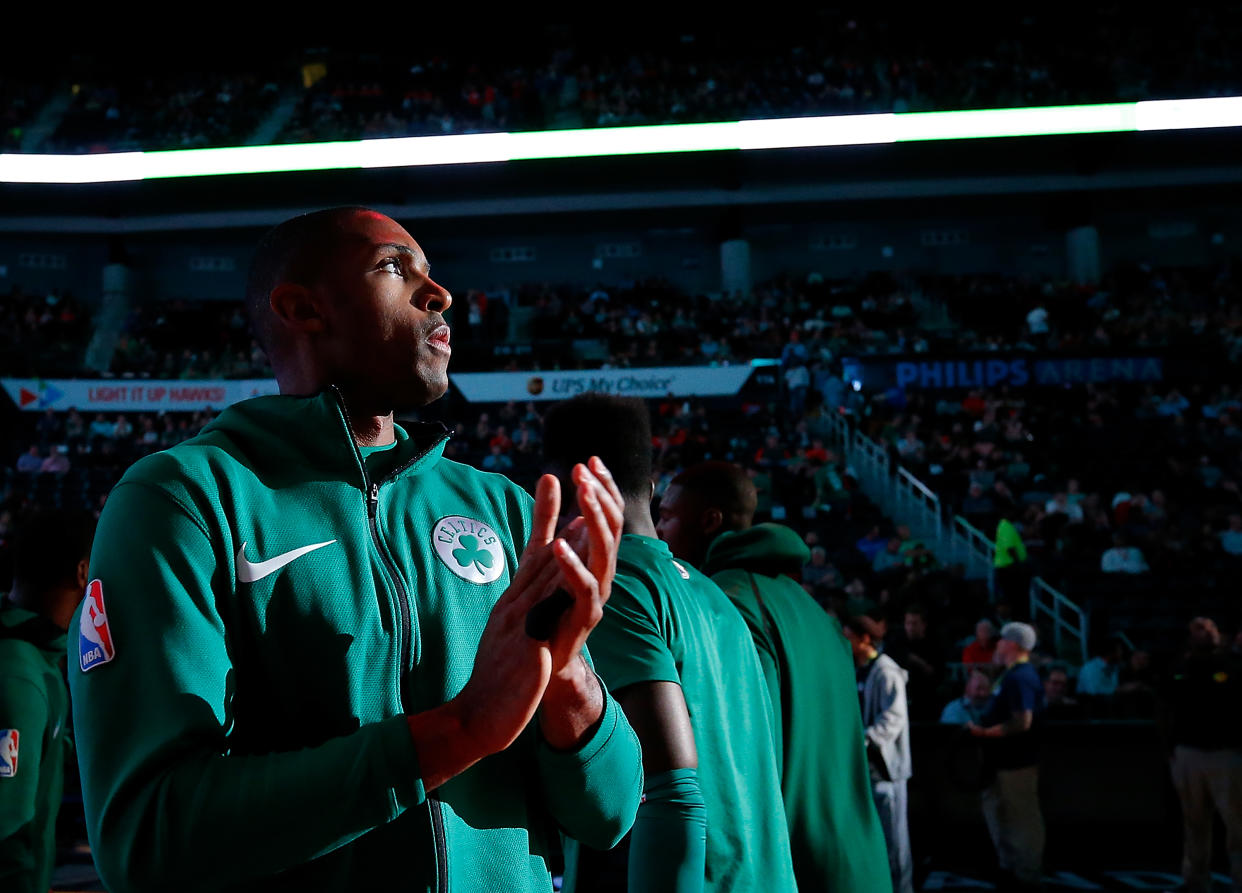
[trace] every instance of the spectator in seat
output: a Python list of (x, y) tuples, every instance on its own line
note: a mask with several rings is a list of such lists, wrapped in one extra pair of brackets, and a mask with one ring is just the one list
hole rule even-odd
[(85, 424), (83, 419), (79, 412), (75, 409), (70, 409), (65, 422), (65, 436), (67, 441), (72, 445), (85, 439)]
[(1069, 695), (1070, 685), (1068, 673), (1064, 667), (1057, 665), (1050, 665), (1044, 674), (1045, 719), (1056, 721), (1081, 720), (1087, 718), (1082, 704)]
[(89, 426), (89, 435), (92, 440), (96, 440), (111, 439), (115, 433), (115, 425), (107, 421), (103, 413), (98, 413)]
[(140, 435), (140, 442), (148, 449), (153, 450), (157, 448), (159, 443), (159, 434), (155, 427), (154, 420), (149, 417), (144, 417), (142, 424), (142, 431)]
[(970, 666), (983, 665), (991, 665), (994, 661), (997, 636), (997, 629), (990, 619), (980, 619), (975, 628), (975, 638), (963, 650), (961, 659), (963, 664)]
[(897, 444), (897, 450), (902, 460), (912, 464), (921, 464), (924, 459), (925, 444), (917, 438), (917, 433), (913, 430), (908, 430), (903, 437)]
[(815, 587), (821, 585), (832, 585), (837, 575), (837, 571), (827, 560), (827, 552), (823, 546), (813, 546), (811, 550), (810, 562), (802, 568), (802, 582), (804, 586)]
[(47, 409), (40, 418), (37, 424), (36, 429), (42, 443), (46, 445), (52, 443), (57, 437), (60, 431), (61, 425), (56, 413), (51, 409)]
[(868, 562), (873, 562), (878, 554), (887, 547), (887, 542), (881, 533), (878, 525), (872, 527), (867, 533), (854, 544), (856, 548)]
[(1113, 546), (1102, 554), (1100, 567), (1103, 572), (1110, 573), (1142, 574), (1148, 572), (1149, 568), (1141, 550), (1134, 546), (1128, 544), (1126, 537), (1120, 533), (1114, 533), (1113, 538)]
[(489, 455), (484, 458), (481, 464), (484, 470), (501, 473), (505, 473), (513, 469), (513, 460), (507, 453), (503, 451), (499, 444), (493, 444), (490, 448)]
[(1214, 620), (1198, 616), (1189, 623), (1189, 650), (1175, 666), (1164, 692), (1163, 717), (1173, 747), (1171, 757), (1172, 778), (1181, 804), (1183, 823), (1183, 888), (1188, 891), (1209, 891), (1212, 887), (1213, 813), (1218, 811), (1225, 825), (1234, 889), (1242, 889), (1242, 805), (1236, 793), (1242, 788), (1242, 659), (1221, 649), (1221, 636)]
[(1228, 527), (1217, 534), (1221, 547), (1226, 554), (1235, 557), (1242, 557), (1242, 514), (1235, 513), (1228, 515)]
[(950, 701), (943, 710), (940, 717), (940, 724), (963, 725), (980, 722), (991, 697), (992, 680), (983, 672), (977, 669), (970, 672), (967, 678), (963, 696)]
[(1070, 503), (1067, 492), (1061, 491), (1055, 493), (1052, 499), (1046, 502), (1045, 511), (1048, 515), (1059, 514), (1065, 515), (1070, 523), (1081, 523), (1084, 519), (1084, 512), (1080, 503)]
[(113, 437), (119, 441), (127, 441), (132, 437), (134, 429), (132, 424), (125, 415), (118, 415), (114, 424), (113, 431)]
[(1119, 683), (1119, 675), (1126, 658), (1126, 650), (1124, 642), (1117, 637), (1109, 640), (1103, 650), (1083, 665), (1079, 673), (1077, 684), (1077, 690), (1080, 695), (1099, 697), (1111, 696), (1116, 693)]
[(872, 563), (872, 569), (878, 574), (882, 574), (888, 571), (906, 566), (905, 556), (901, 554), (901, 539), (892, 536), (888, 541), (884, 550), (876, 553)]
[(36, 444), (31, 444), (27, 452), (21, 455), (18, 459), (16, 465), (17, 472), (25, 474), (36, 474), (40, 472), (44, 461), (40, 454), (39, 446)]
[(507, 453), (513, 448), (513, 440), (508, 436), (506, 425), (498, 425), (495, 435), (490, 438), (489, 443), (489, 448), (494, 448), (499, 447), (502, 453)]
[(970, 484), (968, 492), (961, 505), (961, 513), (971, 520), (987, 517), (995, 511), (995, 504), (992, 498), (985, 490), (984, 486), (980, 482), (976, 481)]
[(41, 473), (58, 475), (66, 473), (70, 470), (71, 464), (67, 454), (53, 447), (46, 459), (44, 459), (40, 468)]

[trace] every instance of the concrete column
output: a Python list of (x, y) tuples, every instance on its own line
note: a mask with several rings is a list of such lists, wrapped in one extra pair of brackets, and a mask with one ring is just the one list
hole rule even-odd
[(1079, 226), (1068, 231), (1066, 235), (1066, 246), (1067, 268), (1070, 279), (1079, 285), (1089, 285), (1099, 283), (1101, 263), (1100, 256), (1099, 234), (1096, 226)]
[(132, 294), (132, 271), (126, 264), (114, 261), (104, 267), (102, 275), (102, 300), (94, 322), (94, 330), (87, 348), (84, 365), (94, 371), (105, 372), (109, 369), (119, 336), (121, 326), (128, 315)]
[(720, 246), (721, 282), (723, 291), (727, 293), (740, 292), (744, 294), (749, 293), (751, 286), (751, 258), (749, 241), (738, 238), (722, 242)]

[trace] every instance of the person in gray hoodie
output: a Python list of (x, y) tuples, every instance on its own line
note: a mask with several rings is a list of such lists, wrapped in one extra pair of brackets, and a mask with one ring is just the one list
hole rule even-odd
[(894, 893), (913, 893), (913, 865), (907, 821), (907, 785), (912, 773), (906, 688), (908, 674), (890, 657), (879, 652), (877, 647), (884, 633), (877, 622), (866, 616), (854, 616), (846, 619), (843, 626), (851, 645), (858, 674), (858, 684), (873, 793), (887, 845)]

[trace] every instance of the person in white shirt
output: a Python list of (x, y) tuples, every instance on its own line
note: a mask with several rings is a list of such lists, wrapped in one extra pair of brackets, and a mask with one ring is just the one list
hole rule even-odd
[(1122, 573), (1137, 574), (1149, 572), (1149, 568), (1141, 551), (1136, 547), (1127, 545), (1124, 536), (1116, 533), (1113, 538), (1114, 546), (1103, 553), (1101, 560), (1101, 570), (1106, 573)]

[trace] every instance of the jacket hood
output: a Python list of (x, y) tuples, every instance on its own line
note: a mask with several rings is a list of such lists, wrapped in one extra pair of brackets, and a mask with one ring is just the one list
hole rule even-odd
[(51, 667), (56, 668), (58, 659), (63, 657), (67, 648), (67, 632), (58, 628), (50, 621), (38, 614), (5, 602), (0, 602), (0, 640), (13, 639), (26, 642), (41, 652)]
[(885, 653), (880, 653), (874, 663), (873, 671), (888, 674), (899, 674), (903, 682), (908, 682), (909, 676), (908, 671), (903, 668), (891, 657)]
[(710, 546), (704, 564), (704, 573), (711, 575), (727, 569), (743, 569), (773, 577), (780, 573), (798, 573), (810, 559), (810, 549), (796, 532), (788, 527), (773, 523), (763, 523), (742, 531), (728, 532), (720, 535)]
[[(254, 465), (276, 472), (283, 468), (313, 468), (327, 476), (362, 484), (365, 479), (362, 456), (354, 441), (348, 418), (348, 410), (338, 389), (330, 387), (313, 396), (270, 396), (251, 398), (228, 407), (187, 444), (210, 444), (224, 438), (241, 450)], [(407, 423), (394, 426), (398, 443), (386, 464), (394, 474), (431, 467), (440, 459), (448, 434), (440, 423)]]

